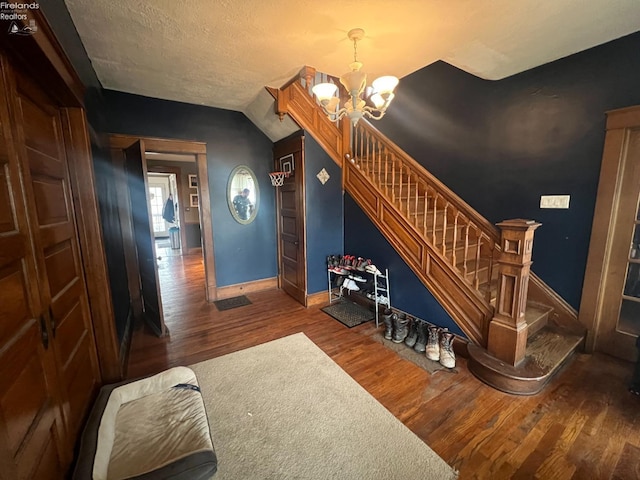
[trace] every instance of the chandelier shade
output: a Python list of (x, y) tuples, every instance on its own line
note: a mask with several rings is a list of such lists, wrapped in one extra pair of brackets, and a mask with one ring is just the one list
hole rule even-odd
[(367, 74), (361, 71), (363, 64), (357, 60), (357, 42), (364, 37), (364, 31), (360, 29), (354, 29), (348, 32), (348, 38), (354, 42), (354, 60), (350, 65), (351, 70), (340, 77), (340, 81), (350, 97), (341, 109), (338, 95), (338, 86), (332, 83), (322, 83), (316, 85), (311, 89), (330, 120), (337, 121), (347, 116), (355, 126), (360, 118), (367, 117), (377, 120), (383, 117), (394, 96), (394, 90), (400, 81), (394, 76), (382, 76), (373, 81), (371, 87), (367, 87)]

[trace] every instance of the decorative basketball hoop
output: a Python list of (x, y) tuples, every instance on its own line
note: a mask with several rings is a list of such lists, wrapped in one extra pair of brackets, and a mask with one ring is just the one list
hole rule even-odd
[(289, 172), (270, 172), (269, 175), (271, 180), (272, 186), (277, 187), (279, 187), (283, 185), (284, 181), (285, 178), (289, 176)]

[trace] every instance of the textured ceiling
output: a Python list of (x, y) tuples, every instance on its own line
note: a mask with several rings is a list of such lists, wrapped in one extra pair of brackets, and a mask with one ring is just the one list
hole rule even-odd
[(253, 120), (265, 114), (264, 86), (281, 86), (305, 65), (338, 76), (346, 71), (353, 55), (352, 45), (345, 35), (352, 28), (364, 28), (366, 36), (358, 45), (358, 58), (372, 79), (383, 73), (403, 77), (439, 59), (485, 79), (500, 79), (640, 30), (640, 0), (439, 0), (356, 1), (352, 0), (156, 0), (152, 2), (124, 0), (65, 0), (67, 6), (99, 79), (105, 88), (153, 97), (243, 111)]

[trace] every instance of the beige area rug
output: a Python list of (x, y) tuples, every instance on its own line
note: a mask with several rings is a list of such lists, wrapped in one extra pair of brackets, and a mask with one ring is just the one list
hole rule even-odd
[(397, 480), (456, 479), (458, 474), (303, 334), (299, 333), (261, 345), (193, 365), (203, 394), (219, 464), (214, 480), (283, 479)]

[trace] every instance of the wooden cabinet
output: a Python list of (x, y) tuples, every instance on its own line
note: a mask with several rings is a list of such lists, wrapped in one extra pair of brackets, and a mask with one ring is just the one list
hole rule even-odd
[(587, 350), (598, 350), (623, 359), (635, 361), (637, 354), (635, 343), (640, 331), (640, 106), (608, 112), (607, 129), (596, 205), (579, 319), (590, 329), (587, 339)]

